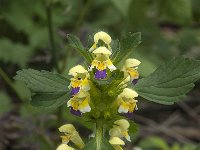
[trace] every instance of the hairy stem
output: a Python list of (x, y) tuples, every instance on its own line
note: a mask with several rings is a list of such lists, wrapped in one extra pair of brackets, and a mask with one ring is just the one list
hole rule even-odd
[(54, 36), (53, 26), (52, 17), (52, 5), (53, 4), (49, 3), (47, 4), (46, 5), (46, 12), (47, 16), (48, 28), (49, 37), (50, 47), (52, 55), (52, 61), (53, 65), (59, 73), (58, 61), (57, 60), (56, 50)]
[(103, 124), (101, 120), (98, 120), (96, 123), (96, 139), (97, 149), (95, 150), (101, 150), (101, 144), (103, 136)]
[(16, 94), (19, 99), (19, 100), (23, 101), (21, 97), (18, 92), (14, 86), (13, 82), (2, 68), (0, 66), (0, 75), (5, 82), (6, 82), (9, 87), (10, 85), (10, 87)]
[[(56, 49), (54, 37), (53, 25), (52, 10), (53, 5), (52, 2), (48, 2), (50, 3), (46, 3), (46, 11), (48, 26), (49, 39), (51, 52), (52, 54), (52, 59), (53, 67), (55, 67), (55, 68), (59, 74), (60, 72), (61, 74), (61, 70), (59, 69), (57, 56), (56, 51)], [(58, 110), (58, 118), (59, 122), (62, 121), (62, 107), (59, 107)]]
[(76, 21), (75, 28), (76, 33), (79, 29), (88, 11), (92, 2), (92, 0), (87, 0), (86, 3), (85, 5), (84, 3), (84, 5), (80, 11), (80, 15), (78, 20)]

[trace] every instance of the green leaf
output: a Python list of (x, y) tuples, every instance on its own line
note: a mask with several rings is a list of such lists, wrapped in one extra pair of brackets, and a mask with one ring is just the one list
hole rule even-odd
[(32, 50), (27, 46), (19, 43), (15, 43), (11, 41), (10, 40), (5, 38), (6, 39), (1, 39), (0, 42), (0, 58), (3, 62), (7, 63), (9, 62), (20, 65), (21, 66), (25, 66), (26, 63), (29, 59), (32, 53)]
[(0, 108), (0, 114), (5, 113), (9, 111), (10, 111), (10, 110), (12, 107), (10, 98), (7, 94), (2, 91), (0, 91), (0, 99), (1, 103)]
[(32, 97), (31, 98), (31, 103), (33, 106), (50, 108), (57, 107), (63, 104), (68, 98), (70, 94), (69, 95), (69, 91), (67, 87), (69, 84), (69, 80), (60, 75), (56, 73), (52, 73), (47, 71), (39, 71), (31, 69), (25, 69), (18, 71), (16, 76), (15, 77), (16, 80), (19, 80), (25, 82), (25, 83), (30, 90), (31, 92)]
[(126, 59), (133, 49), (137, 47), (141, 42), (141, 33), (139, 32), (135, 33), (129, 33), (124, 37), (121, 39), (120, 43), (120, 47), (118, 51), (119, 52), (114, 53), (113, 57), (112, 55), (113, 63), (116, 65), (121, 61)]
[[(97, 150), (97, 144), (96, 141), (95, 137), (94, 139), (90, 140), (85, 146), (83, 150)], [(107, 139), (103, 138), (101, 144), (101, 148), (99, 149), (98, 150), (114, 150), (114, 149), (110, 143), (109, 143)]]
[(28, 90), (25, 84), (20, 81), (17, 81), (13, 83), (13, 86), (22, 100), (25, 100), (30, 99), (31, 95), (30, 90)]
[(70, 46), (75, 49), (85, 58), (88, 63), (91, 63), (92, 61), (91, 55), (90, 54), (84, 47), (81, 42), (79, 38), (73, 35), (69, 34), (67, 36), (68, 41)]
[(159, 103), (164, 104), (172, 104), (184, 98), (186, 93), (190, 91), (194, 86), (194, 82), (198, 80), (200, 77), (200, 61), (198, 60), (191, 59), (187, 58), (179, 57), (173, 59), (167, 63), (161, 66), (148, 76), (147, 77), (140, 80), (139, 81), (134, 88), (138, 93), (140, 96), (148, 100)]
[(161, 149), (162, 150), (169, 150), (169, 147), (166, 142), (162, 139), (158, 137), (150, 137), (143, 139), (139, 144), (142, 149), (147, 150)]
[(164, 22), (168, 22), (173, 23), (180, 25), (184, 25), (190, 23), (192, 18), (192, 1), (184, 0), (172, 0), (174, 1), (168, 0), (164, 1), (160, 0), (159, 2), (160, 8), (160, 14), (159, 18)]

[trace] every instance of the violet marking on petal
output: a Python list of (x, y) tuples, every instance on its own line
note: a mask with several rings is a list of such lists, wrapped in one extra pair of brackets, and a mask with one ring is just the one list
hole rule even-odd
[(73, 95), (77, 94), (80, 90), (80, 87), (75, 87), (77, 88), (72, 88), (71, 93), (69, 94)]
[(105, 79), (107, 76), (106, 69), (102, 70), (100, 70), (96, 69), (95, 76), (96, 79)]
[(82, 115), (80, 111), (78, 109), (77, 111), (75, 110), (71, 107), (70, 108), (70, 112), (74, 115), (81, 117)]
[(134, 85), (137, 84), (137, 83), (139, 79), (135, 79), (133, 80), (132, 81), (133, 86)]

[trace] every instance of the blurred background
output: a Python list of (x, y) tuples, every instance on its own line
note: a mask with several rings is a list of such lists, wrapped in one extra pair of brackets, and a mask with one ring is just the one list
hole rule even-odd
[[(67, 43), (66, 36), (69, 33), (77, 35), (86, 46), (90, 47), (88, 40), (96, 32), (102, 30), (108, 32), (114, 39), (119, 38), (127, 32), (142, 32), (142, 42), (130, 57), (138, 58), (142, 63), (139, 71), (142, 77), (146, 76), (162, 63), (176, 56), (182, 55), (198, 59), (200, 59), (200, 0), (95, 0), (0, 0), (0, 150), (54, 150), (60, 142), (58, 127), (65, 123), (74, 123), (77, 129), (86, 142), (90, 134), (92, 134), (91, 128), (87, 127), (81, 118), (70, 115), (66, 105), (54, 110), (33, 108), (29, 103), (30, 97), (30, 93), (22, 83), (13, 80), (17, 70), (24, 68), (31, 68), (39, 70), (43, 70), (56, 71), (55, 60), (58, 65), (60, 74), (67, 75), (68, 69), (73, 66), (83, 61), (76, 51), (70, 48)], [(134, 121), (140, 125), (138, 134), (134, 135), (135, 140), (125, 146), (127, 150), (197, 150), (196, 146), (200, 141), (200, 82), (197, 82), (195, 88), (189, 93), (187, 98), (183, 101), (171, 106), (164, 106), (140, 99), (138, 106), (139, 110), (134, 113)]]

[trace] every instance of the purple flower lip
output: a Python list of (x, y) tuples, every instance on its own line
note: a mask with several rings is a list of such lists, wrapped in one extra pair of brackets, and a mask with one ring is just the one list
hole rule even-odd
[(137, 84), (137, 83), (139, 79), (135, 79), (133, 80), (132, 81), (133, 86), (134, 85)]
[(82, 115), (80, 111), (78, 110), (74, 110), (73, 107), (70, 107), (70, 112), (74, 115), (81, 117)]
[(70, 91), (70, 95), (74, 95), (78, 93), (80, 91), (80, 87), (75, 87), (77, 88), (72, 88), (71, 93)]
[(96, 79), (105, 79), (107, 76), (106, 69), (102, 70), (100, 70), (96, 69), (95, 76)]

